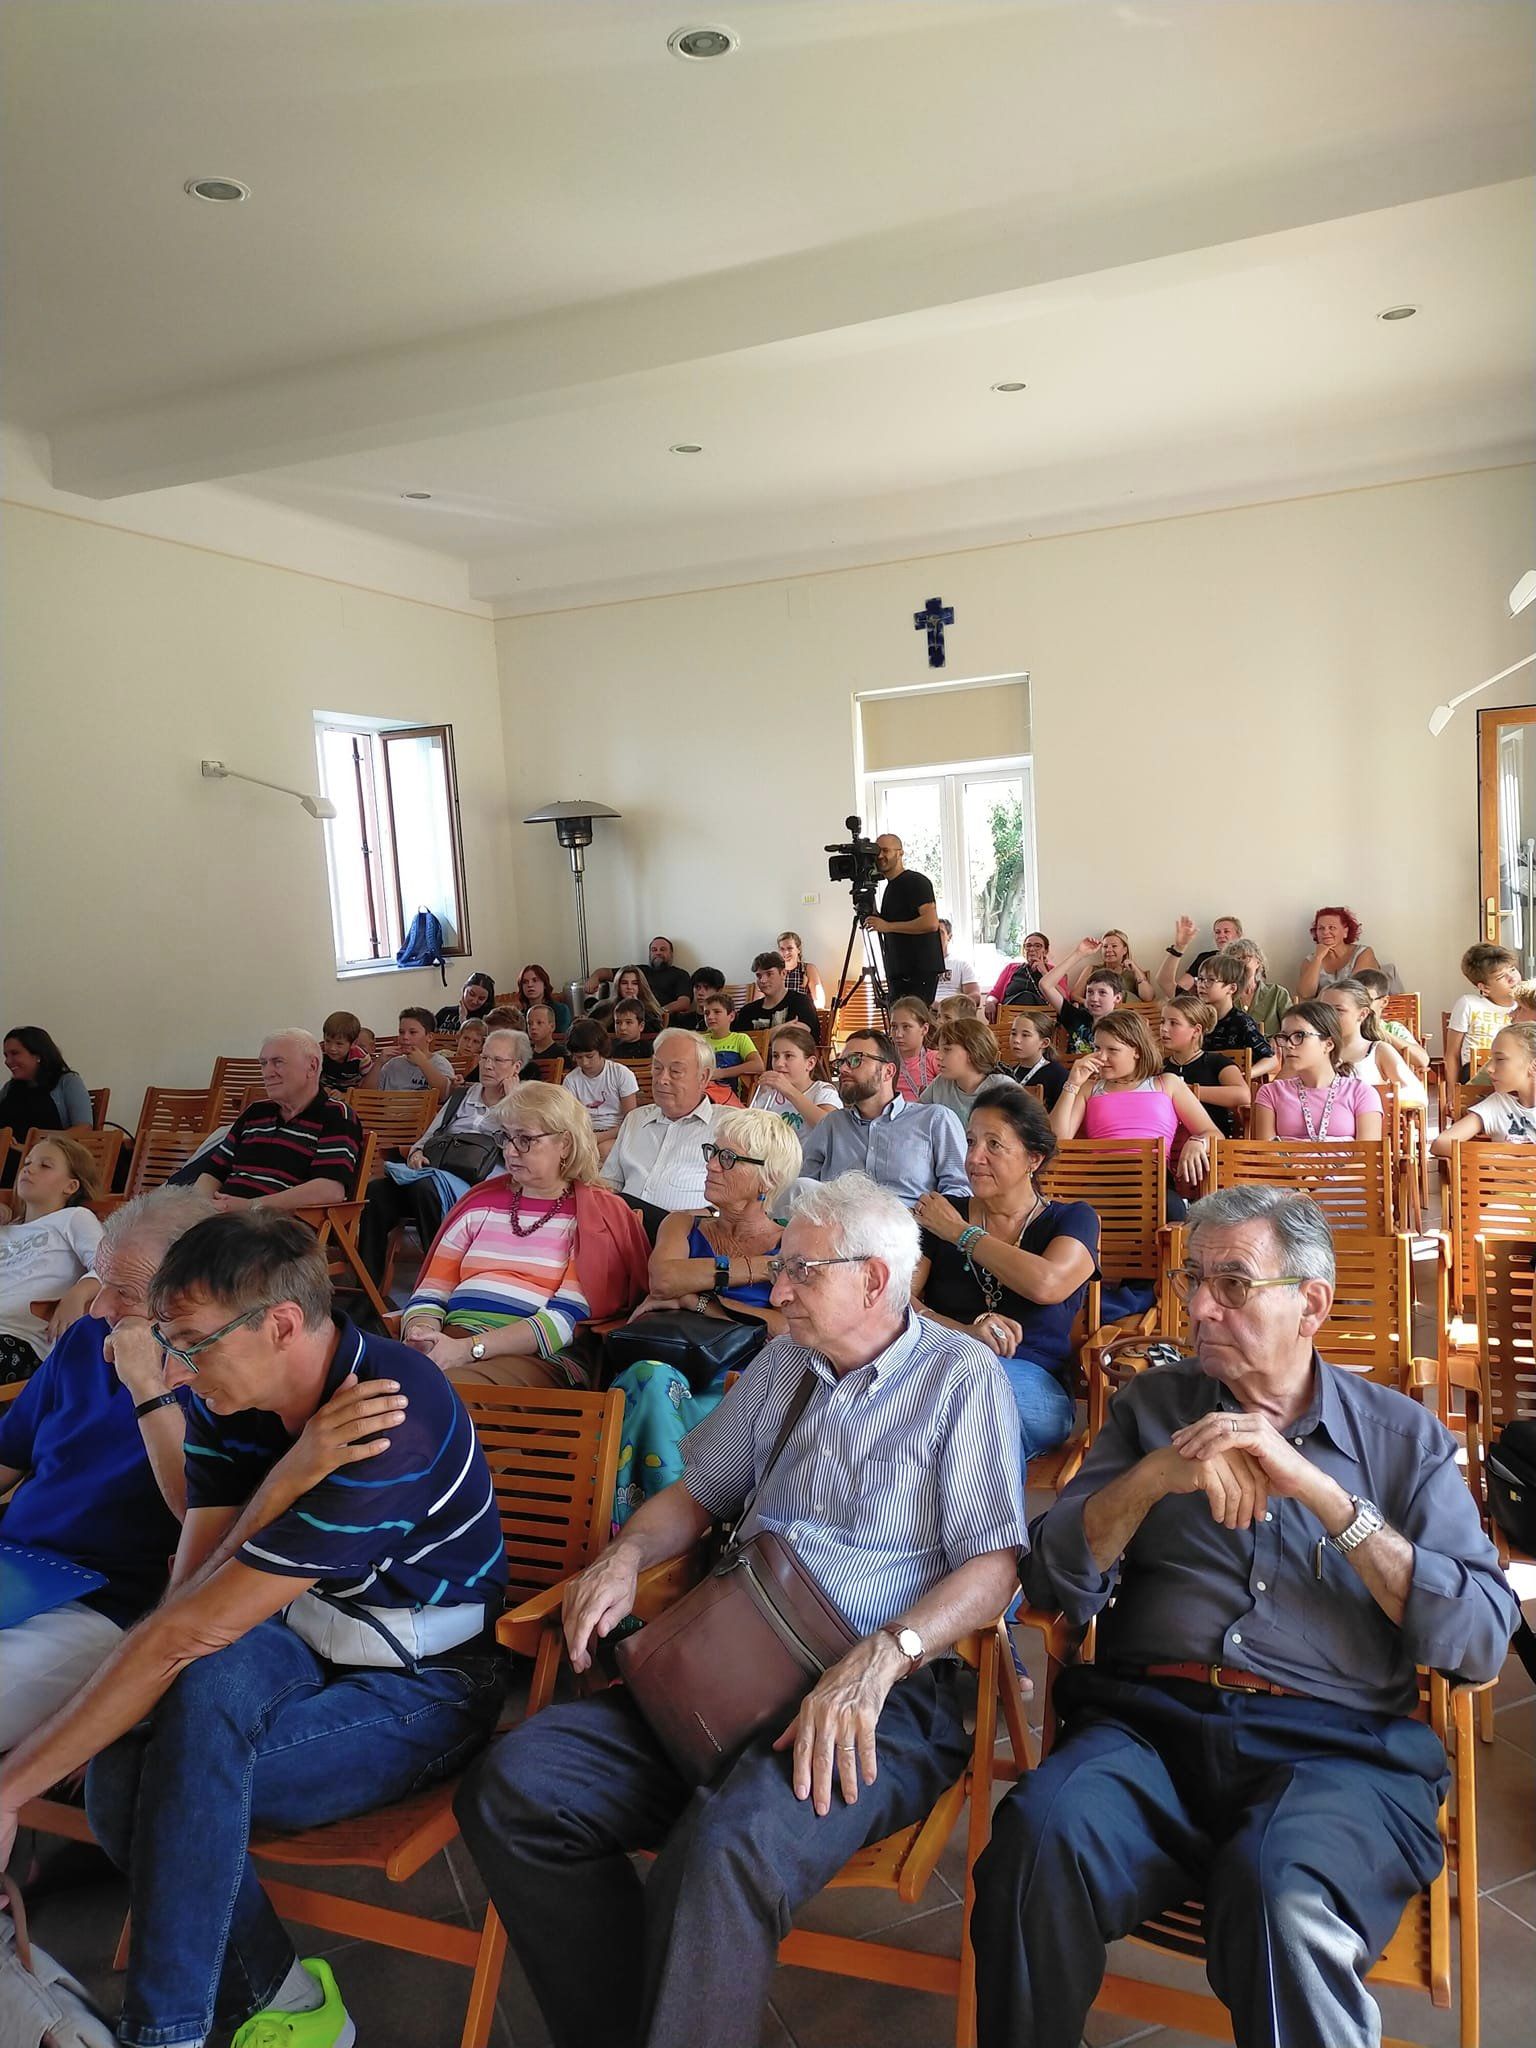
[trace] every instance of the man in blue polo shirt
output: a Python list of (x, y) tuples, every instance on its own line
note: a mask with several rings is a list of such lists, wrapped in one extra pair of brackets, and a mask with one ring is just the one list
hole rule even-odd
[[(122, 1641), (89, 1688), (13, 1752), (0, 1770), (0, 1864), (5, 1861), (19, 1805), (92, 1757), (86, 1803), (98, 1839), (128, 1876), (134, 1930), (118, 2039), (147, 2048), (199, 2048), (216, 2026), (236, 2025), (235, 2046), (289, 2040), (298, 2048), (347, 2048), (354, 2033), (326, 1964), (299, 1961), (248, 1860), (251, 1827), (299, 1830), (380, 1807), (453, 1770), (487, 1738), (499, 1704), (502, 1671), (491, 1641), (507, 1574), (492, 1480), (467, 1413), (437, 1368), (419, 1354), (333, 1319), (323, 1252), (297, 1221), (243, 1208), (199, 1224), (170, 1248), (148, 1298), (169, 1381), (196, 1389), (187, 1414), (187, 1512), (168, 1599)], [(350, 1379), (377, 1389), (359, 1408), (352, 1458), (312, 1484), (292, 1447), (317, 1411)]]

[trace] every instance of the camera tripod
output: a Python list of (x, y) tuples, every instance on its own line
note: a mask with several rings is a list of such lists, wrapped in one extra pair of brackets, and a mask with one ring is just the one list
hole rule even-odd
[[(851, 1000), (857, 989), (867, 982), (871, 990), (873, 1009), (878, 1010), (884, 1027), (889, 1027), (890, 998), (878, 936), (865, 929), (863, 918), (867, 914), (856, 905), (838, 983), (838, 992), (831, 1005), (831, 1023), (835, 1026), (839, 1015)], [(848, 977), (856, 946), (862, 937), (864, 964), (858, 977), (849, 986)]]

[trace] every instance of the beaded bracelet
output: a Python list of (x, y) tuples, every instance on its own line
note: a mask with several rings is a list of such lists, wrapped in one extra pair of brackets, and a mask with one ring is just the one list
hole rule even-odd
[(971, 1225), (964, 1230), (956, 1242), (958, 1250), (963, 1253), (967, 1252), (970, 1246), (984, 1237), (986, 1233), (982, 1227)]

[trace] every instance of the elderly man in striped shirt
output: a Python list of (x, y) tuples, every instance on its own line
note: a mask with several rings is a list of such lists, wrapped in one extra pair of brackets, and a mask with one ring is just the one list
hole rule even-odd
[[(1027, 1534), (1020, 1491), (1016, 1410), (995, 1356), (966, 1335), (924, 1322), (909, 1305), (919, 1232), (899, 1199), (859, 1173), (803, 1188), (782, 1245), (772, 1297), (788, 1324), (684, 1444), (685, 1476), (644, 1504), (612, 1547), (568, 1589), (563, 1626), (576, 1670), (632, 1610), (640, 1571), (696, 1545), (713, 1521), (736, 1517), (758, 1486), (745, 1527), (778, 1531), (861, 1636), (807, 1693), (789, 1730), (752, 1743), (701, 1791), (679, 1776), (622, 1686), (546, 1711), (507, 1735), (459, 1793), (459, 1818), (558, 2048), (755, 2048), (782, 1928), (856, 1850), (918, 1820), (966, 1765), (966, 1672), (946, 1654), (963, 1635), (996, 1619), (1011, 1598)], [(776, 1460), (772, 1450), (808, 1373), (813, 1389)], [(643, 1886), (628, 1857), (638, 1847), (659, 1852)]]

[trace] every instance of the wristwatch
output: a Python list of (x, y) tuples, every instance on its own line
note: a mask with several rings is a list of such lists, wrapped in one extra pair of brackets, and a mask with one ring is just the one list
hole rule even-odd
[(926, 1656), (925, 1646), (920, 1635), (909, 1626), (892, 1622), (883, 1626), (880, 1632), (890, 1636), (909, 1661), (908, 1677), (921, 1668)]
[(1350, 1495), (1351, 1504), (1355, 1511), (1354, 1518), (1344, 1530), (1328, 1539), (1335, 1549), (1346, 1555), (1355, 1550), (1372, 1535), (1386, 1526), (1385, 1519), (1375, 1504), (1366, 1498)]
[(469, 1356), (475, 1362), (481, 1362), (486, 1356), (486, 1344), (484, 1338), (477, 1338), (471, 1343)]
[(167, 1391), (158, 1395), (152, 1396), (136, 1404), (134, 1410), (135, 1418), (141, 1420), (151, 1413), (163, 1407), (176, 1404), (178, 1399), (176, 1393)]
[(1165, 946), (1165, 952), (1171, 957), (1175, 959), (1181, 958), (1183, 949), (1175, 945), (1171, 945)]
[(712, 1292), (718, 1295), (726, 1291), (730, 1283), (730, 1257), (717, 1254), (714, 1259), (715, 1275)]

